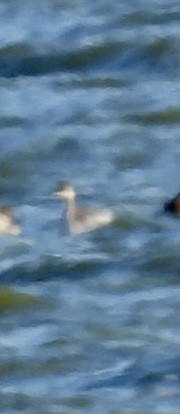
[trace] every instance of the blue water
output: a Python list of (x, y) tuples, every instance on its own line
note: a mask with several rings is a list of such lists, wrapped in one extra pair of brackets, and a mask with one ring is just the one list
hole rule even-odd
[[(180, 398), (179, 388), (180, 376), (180, 319), (179, 314), (180, 278), (180, 223), (178, 219), (165, 215), (162, 210), (163, 203), (179, 191), (180, 161), (179, 131), (180, 117), (180, 1), (151, 0), (147, 3), (141, 1), (75, 0), (0, 1), (0, 184), (1, 204), (10, 204), (22, 229), (21, 236), (0, 236), (0, 408), (2, 413), (49, 414), (93, 413), (114, 414), (179, 414)], [(117, 217), (113, 225), (82, 235), (70, 235), (64, 216), (64, 206), (52, 195), (59, 180), (68, 180), (76, 186), (80, 204), (110, 207)]]

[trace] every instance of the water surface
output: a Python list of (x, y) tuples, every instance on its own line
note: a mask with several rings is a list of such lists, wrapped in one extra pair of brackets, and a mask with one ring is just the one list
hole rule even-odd
[[(1, 204), (10, 203), (23, 230), (19, 237), (0, 237), (0, 273), (1, 277), (0, 298), (0, 407), (3, 414), (20, 413), (69, 414), (82, 412), (112, 414), (179, 414), (180, 342), (179, 298), (180, 292), (179, 278), (180, 226), (179, 221), (162, 213), (162, 204), (179, 190), (180, 162), (179, 135), (180, 113), (180, 62), (179, 57), (180, 21), (180, 6), (178, 1), (152, 0), (146, 4), (133, 0), (117, 2), (77, 0), (16, 1), (0, 2), (0, 180)], [(69, 234), (64, 218), (64, 206), (52, 196), (58, 180), (68, 180), (76, 186), (81, 204), (107, 206), (115, 212), (117, 219), (113, 225), (94, 232), (75, 236)]]

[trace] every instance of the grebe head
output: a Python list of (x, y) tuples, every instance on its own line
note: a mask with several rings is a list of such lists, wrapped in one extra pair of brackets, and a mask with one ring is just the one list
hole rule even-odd
[(164, 208), (165, 212), (171, 213), (179, 216), (180, 214), (180, 193), (178, 193), (174, 198), (167, 202), (165, 204)]
[(56, 191), (55, 192), (56, 196), (60, 197), (60, 198), (65, 200), (67, 201), (74, 200), (76, 195), (75, 191), (73, 187), (73, 186), (66, 182), (61, 182), (57, 187)]

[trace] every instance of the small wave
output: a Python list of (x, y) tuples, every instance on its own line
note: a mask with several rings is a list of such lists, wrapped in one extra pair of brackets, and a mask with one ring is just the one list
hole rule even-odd
[[(0, 49), (0, 75), (9, 78), (19, 76), (40, 76), (57, 72), (77, 72), (88, 69), (104, 70), (106, 67), (107, 79), (112, 77), (112, 72), (127, 69), (138, 69), (139, 65), (144, 66), (146, 70), (156, 71), (160, 68), (163, 72), (174, 67), (177, 70), (178, 63), (177, 58), (178, 42), (172, 37), (168, 37), (164, 34), (163, 36), (151, 36), (143, 39), (127, 37), (120, 41), (116, 35), (113, 40), (107, 41), (103, 40), (99, 43), (93, 42), (85, 46), (70, 50), (58, 50), (55, 52), (50, 49), (45, 53), (40, 53), (37, 51), (29, 48), (29, 45), (18, 46), (18, 44), (4, 49)], [(110, 81), (105, 81), (105, 87)], [(112, 81), (109, 83), (112, 85)]]
[(127, 116), (127, 120), (131, 122), (144, 125), (155, 124), (179, 124), (180, 122), (180, 111), (177, 107), (173, 109), (169, 109), (162, 111), (152, 112), (141, 114), (133, 114), (129, 116)]
[(38, 306), (42, 305), (42, 300), (39, 298), (35, 296), (26, 293), (22, 293), (18, 292), (6, 287), (0, 287), (0, 312), (2, 312), (8, 309), (14, 309), (16, 308), (17, 310), (23, 308)]
[(66, 53), (46, 54), (42, 55), (34, 53), (27, 48), (22, 49), (22, 53), (18, 54), (18, 45), (11, 48), (3, 49), (0, 50), (0, 56), (1, 60), (0, 67), (0, 74), (5, 77), (10, 77), (22, 75), (29, 76), (36, 76), (66, 70), (78, 70), (96, 63), (102, 59), (106, 59), (120, 51), (125, 44), (115, 41), (114, 42), (104, 43), (97, 45), (93, 45)]
[(82, 77), (71, 79), (73, 78), (60, 81), (58, 80), (53, 83), (54, 90), (55, 89), (64, 87), (64, 83), (66, 87), (67, 88), (72, 89), (98, 89), (96, 88), (104, 89), (111, 88), (109, 89), (125, 87), (130, 86), (131, 82), (128, 78), (124, 77), (120, 78), (121, 77), (111, 76), (105, 76), (101, 75), (99, 77), (97, 73), (94, 78), (91, 74), (91, 77)]
[(155, 25), (157, 24), (160, 25), (172, 22), (179, 22), (180, 17), (180, 13), (178, 11), (174, 11), (160, 12), (156, 11), (155, 13), (153, 12), (149, 9), (150, 10), (141, 10), (133, 12), (126, 14), (122, 20), (122, 23), (127, 26), (131, 26), (132, 28), (132, 25), (137, 26), (141, 26), (150, 24)]
[(30, 280), (34, 282), (49, 280), (49, 279), (54, 280), (58, 278), (61, 279), (66, 278), (70, 280), (83, 279), (89, 275), (92, 277), (102, 272), (104, 268), (112, 266), (112, 263), (106, 261), (90, 258), (85, 260), (81, 259), (77, 260), (73, 259), (68, 261), (63, 260), (59, 257), (52, 256), (43, 259), (40, 263), (35, 266), (31, 266), (31, 265), (27, 263), (18, 265), (13, 264), (12, 268), (9, 268), (1, 273), (1, 280), (11, 281), (22, 282), (26, 280)]
[(6, 128), (22, 126), (26, 126), (29, 122), (28, 120), (22, 117), (16, 116), (0, 116), (0, 129), (2, 128)]

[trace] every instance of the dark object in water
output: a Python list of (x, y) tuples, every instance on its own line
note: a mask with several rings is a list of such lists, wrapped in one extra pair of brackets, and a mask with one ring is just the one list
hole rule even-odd
[(176, 196), (167, 202), (165, 203), (164, 207), (164, 211), (178, 216), (180, 217), (180, 194), (179, 192)]

